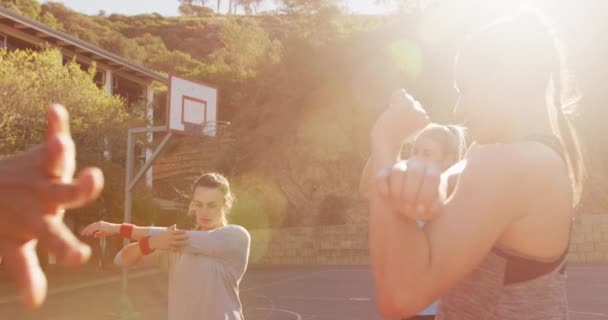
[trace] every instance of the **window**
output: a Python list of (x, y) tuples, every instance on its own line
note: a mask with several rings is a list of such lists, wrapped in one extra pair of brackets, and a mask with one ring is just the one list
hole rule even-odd
[(103, 88), (105, 84), (105, 71), (101, 70), (96, 70), (96, 73), (94, 77), (94, 80), (96, 84), (99, 88)]

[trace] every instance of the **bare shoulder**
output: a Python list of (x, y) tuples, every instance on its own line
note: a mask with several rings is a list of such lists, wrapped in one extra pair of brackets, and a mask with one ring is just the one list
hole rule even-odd
[(522, 143), (503, 144), (499, 144), (483, 146), (478, 146), (468, 154), (467, 158), (468, 166), (482, 168), (488, 170), (496, 170), (497, 176), (514, 176), (521, 177), (527, 180), (532, 179), (549, 174), (567, 174), (567, 168), (561, 156), (549, 147), (536, 142), (520, 142)]
[(570, 191), (569, 175), (566, 163), (558, 153), (549, 147), (537, 142), (522, 142), (509, 144), (499, 144), (476, 147), (467, 157), (465, 168), (462, 174), (462, 179), (466, 174), (476, 185), (484, 185), (493, 184), (507, 193), (514, 200), (524, 200), (519, 203), (528, 203), (529, 198), (534, 198), (534, 202), (541, 201), (543, 197), (539, 195), (539, 190), (551, 190), (553, 195), (560, 194), (567, 198)]
[(453, 184), (452, 188), (448, 187), (448, 203), (470, 204), (470, 199), (477, 199), (478, 207), (483, 207), (496, 213), (503, 212), (508, 221), (526, 214), (533, 208), (550, 202), (550, 197), (568, 198), (569, 188), (569, 181), (567, 169), (559, 154), (547, 146), (534, 142), (523, 142), (521, 143), (485, 145), (476, 147), (469, 151), (465, 159), (444, 173), (447, 184)]

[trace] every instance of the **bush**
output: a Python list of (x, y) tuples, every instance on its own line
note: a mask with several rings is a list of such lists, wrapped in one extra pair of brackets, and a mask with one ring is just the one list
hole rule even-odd
[(79, 157), (96, 154), (99, 159), (104, 149), (102, 136), (115, 131), (123, 125), (128, 116), (124, 108), (125, 100), (116, 96), (107, 96), (104, 91), (98, 88), (93, 81), (95, 70), (82, 71), (80, 65), (73, 61), (64, 66), (59, 51), (51, 50), (39, 52), (27, 51), (12, 51), (0, 50), (0, 133), (0, 154), (10, 154), (39, 143), (43, 140), (46, 124), (45, 118), (47, 105), (54, 102), (62, 103), (69, 111), (71, 130), (77, 146)]
[[(8, 155), (43, 142), (46, 126), (46, 107), (53, 102), (62, 103), (69, 110), (71, 131), (76, 144), (78, 168), (91, 165), (103, 168), (106, 184), (100, 201), (79, 210), (72, 217), (80, 224), (85, 224), (101, 218), (121, 218), (124, 199), (124, 170), (122, 166), (125, 151), (126, 125), (129, 116), (125, 109), (125, 101), (117, 96), (109, 96), (94, 83), (93, 78), (95, 71), (94, 67), (85, 72), (74, 60), (63, 66), (59, 51), (51, 50), (38, 52), (0, 50), (0, 133), (0, 155)], [(109, 147), (104, 142), (104, 136), (109, 142), (114, 162), (104, 160), (103, 153)], [(103, 214), (104, 209), (108, 215)]]

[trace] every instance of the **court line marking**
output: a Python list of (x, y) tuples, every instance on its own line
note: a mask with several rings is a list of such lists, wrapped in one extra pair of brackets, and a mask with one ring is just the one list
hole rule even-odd
[(587, 315), (597, 316), (599, 317), (608, 318), (608, 314), (597, 313), (591, 312), (586, 312), (570, 310), (567, 312), (571, 313)]
[(372, 298), (362, 297), (349, 297), (345, 298), (335, 297), (316, 297), (296, 296), (282, 296), (275, 298), (278, 299), (302, 300), (323, 301), (333, 301), (356, 302), (372, 302)]
[(264, 308), (270, 310), (270, 312), (269, 313), (265, 315), (264, 319), (269, 319), (273, 312), (272, 310), (276, 309), (276, 307), (273, 299), (272, 299), (266, 295), (262, 294), (258, 294), (254, 296), (256, 297), (265, 299), (269, 302), (268, 304), (270, 307), (270, 309), (269, 309), (265, 307), (252, 307), (250, 308), (246, 307), (247, 309), (260, 310), (261, 308), (264, 309)]
[(335, 270), (323, 270), (319, 271), (304, 275), (293, 276), (293, 277), (281, 279), (261, 285), (256, 286), (247, 288), (241, 290), (241, 292), (247, 292), (257, 290), (263, 288), (270, 287), (275, 285), (289, 282), (306, 278), (310, 278), (317, 275), (324, 273), (327, 273), (337, 271)]
[[(118, 275), (98, 280), (94, 280), (76, 284), (63, 286), (58, 288), (52, 289), (49, 290), (47, 296), (55, 295), (87, 288), (105, 285), (115, 283), (122, 282), (122, 275)], [(128, 279), (134, 279), (162, 273), (162, 271), (158, 270), (148, 270), (129, 274)], [(9, 304), (19, 302), (22, 300), (19, 296), (11, 296), (4, 298), (0, 298), (0, 304)]]
[[(311, 278), (322, 274), (331, 272), (335, 272), (336, 270), (333, 269), (329, 270), (322, 270), (306, 274), (289, 277), (264, 284), (256, 286), (250, 287), (240, 290), (242, 292), (250, 292), (280, 284), (286, 283), (302, 279)], [(264, 297), (268, 299), (272, 304), (272, 308), (260, 307), (250, 307), (247, 309), (254, 310), (266, 310), (271, 312), (266, 316), (267, 320), (273, 313), (275, 311), (286, 313), (295, 316), (297, 320), (302, 320), (302, 316), (298, 313), (290, 310), (283, 309), (279, 309), (274, 307), (274, 301), (268, 297), (264, 295), (256, 295), (259, 297)]]

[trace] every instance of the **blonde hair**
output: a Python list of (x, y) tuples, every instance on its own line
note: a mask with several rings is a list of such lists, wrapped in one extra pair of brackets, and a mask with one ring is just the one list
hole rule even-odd
[(456, 125), (446, 125), (431, 123), (420, 132), (419, 132), (414, 141), (418, 140), (421, 136), (429, 136), (440, 145), (443, 157), (454, 156), (456, 160), (460, 160), (463, 157), (466, 147), (464, 128)]
[[(226, 177), (219, 173), (211, 172), (213, 173), (205, 173), (196, 179), (192, 186), (191, 195), (190, 199), (193, 199), (194, 194), (195, 190), (199, 187), (203, 187), (217, 189), (224, 193), (224, 205), (225, 209), (223, 211), (222, 218), (222, 222), (224, 225), (228, 224), (227, 216), (231, 209), (233, 205), (235, 198), (231, 191), (229, 182)], [(192, 215), (192, 207), (190, 207), (189, 214)]]

